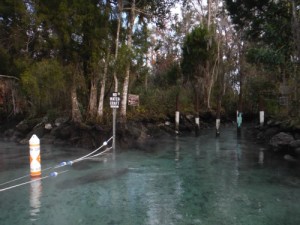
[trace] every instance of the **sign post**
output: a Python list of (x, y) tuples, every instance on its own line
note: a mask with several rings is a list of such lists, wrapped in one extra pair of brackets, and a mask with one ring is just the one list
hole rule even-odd
[(116, 130), (116, 111), (119, 107), (120, 97), (120, 93), (116, 92), (113, 92), (111, 97), (110, 98), (110, 106), (113, 110), (113, 140), (112, 145), (113, 151), (115, 151), (115, 147), (116, 141), (115, 142)]

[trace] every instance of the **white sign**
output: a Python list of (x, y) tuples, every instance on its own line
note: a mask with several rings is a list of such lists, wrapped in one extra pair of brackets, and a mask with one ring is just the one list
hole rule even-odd
[(113, 92), (111, 97), (110, 98), (110, 107), (113, 108), (119, 108), (120, 96), (119, 98), (120, 94), (121, 93)]

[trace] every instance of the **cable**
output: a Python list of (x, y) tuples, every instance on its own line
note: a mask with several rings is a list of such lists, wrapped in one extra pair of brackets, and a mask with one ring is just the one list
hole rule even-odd
[(107, 146), (108, 142), (114, 137), (112, 137), (109, 139), (107, 140), (109, 141), (103, 142), (103, 145), (99, 147), (99, 148), (88, 154), (77, 159), (73, 160), (74, 163), (82, 160), (85, 158), (86, 158), (91, 155), (100, 150), (102, 147)]
[(112, 147), (111, 147), (109, 148), (108, 148), (102, 152), (94, 155), (90, 157), (84, 159), (90, 159), (94, 157), (96, 157), (105, 153), (112, 149)]
[(0, 188), (0, 192), (1, 192), (15, 188), (21, 186), (32, 183), (38, 181), (51, 177), (55, 177), (59, 175), (60, 174), (67, 172), (69, 170), (64, 170), (66, 171), (58, 172), (51, 172), (49, 175), (39, 178), (26, 182), (21, 183), (16, 185), (1, 189)]
[[(31, 176), (28, 174), (26, 175), (25, 175), (21, 177), (8, 181), (0, 184), (0, 186), (2, 186), (6, 184), (8, 184), (21, 179)], [(46, 168), (40, 171), (45, 171), (53, 168), (54, 167), (49, 167), (47, 168)]]
[[(66, 166), (67, 165), (71, 166), (71, 165), (75, 163), (83, 160), (88, 158), (91, 155), (95, 153), (101, 149), (102, 147), (107, 146), (108, 143), (112, 140), (113, 136), (108, 139), (108, 140), (103, 142), (102, 146), (101, 146), (92, 152), (86, 155), (76, 159), (72, 161), (62, 162), (53, 167), (49, 167), (42, 170), (40, 171), (47, 171), (45, 170), (55, 169)], [(17, 181), (30, 176), (29, 174), (28, 174), (12, 180), (2, 183), (0, 185), (1, 186)], [(111, 148), (111, 147), (102, 152), (90, 157), (91, 158), (95, 157), (104, 153), (110, 150)], [(23, 183), (15, 185), (17, 187), (24, 184), (25, 183)], [(7, 189), (5, 187), (4, 189), (0, 189), (0, 191)], [(25, 182), (26, 185), (29, 182)], [(40, 179), (45, 179), (43, 178), (42, 178)], [(12, 187), (14, 187), (13, 185)]]

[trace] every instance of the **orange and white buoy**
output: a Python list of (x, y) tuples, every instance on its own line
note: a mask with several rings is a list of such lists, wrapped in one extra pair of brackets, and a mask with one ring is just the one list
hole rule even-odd
[(31, 177), (34, 177), (41, 176), (41, 165), (40, 148), (40, 141), (38, 137), (34, 134), (29, 141), (30, 155), (30, 173)]

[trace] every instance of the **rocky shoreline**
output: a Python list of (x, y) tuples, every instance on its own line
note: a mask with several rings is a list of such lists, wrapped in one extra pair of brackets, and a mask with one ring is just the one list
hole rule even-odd
[[(18, 121), (14, 121), (0, 125), (0, 138), (4, 141), (16, 142), (20, 144), (28, 144), (29, 140), (33, 134), (37, 135), (40, 138), (41, 144), (58, 145), (78, 147), (91, 149), (100, 146), (105, 141), (109, 139), (112, 135), (112, 125), (86, 124), (78, 124), (74, 123), (67, 117), (58, 118), (52, 121), (51, 121), (46, 117), (43, 118), (29, 119)], [(128, 121), (124, 127), (118, 122), (116, 131), (117, 141), (116, 146), (122, 149), (133, 148), (149, 151), (151, 151), (151, 147), (157, 142), (157, 139), (166, 136), (175, 136), (175, 126), (173, 117), (162, 121)], [(185, 133), (191, 133), (195, 131), (193, 120), (188, 116), (181, 116), (180, 132)], [(212, 125), (208, 123), (202, 123), (201, 126), (202, 129)]]
[(253, 134), (257, 140), (264, 144), (267, 144), (268, 148), (272, 151), (281, 155), (284, 159), (289, 161), (300, 162), (300, 125), (294, 124), (290, 121), (278, 121), (271, 119), (269, 119), (264, 126), (256, 126), (251, 129)]
[[(101, 145), (112, 136), (112, 126), (102, 126), (95, 124), (76, 124), (66, 117), (58, 118), (52, 121), (45, 117), (36, 119), (16, 121), (13, 123), (0, 125), (0, 138), (4, 141), (16, 142), (22, 144), (28, 144), (29, 140), (34, 133), (40, 138), (42, 144), (69, 146), (92, 149)], [(117, 138), (117, 147), (121, 149), (133, 148), (145, 151), (151, 151), (152, 147), (157, 144), (157, 139), (165, 137), (170, 137), (176, 135), (174, 120), (172, 117), (163, 121), (128, 121), (125, 127), (117, 123), (117, 130), (116, 134)], [(269, 119), (264, 126), (254, 126), (245, 129), (250, 132), (252, 136), (260, 142), (269, 146), (269, 150), (283, 155), (284, 159), (300, 162), (300, 126), (292, 124), (289, 122), (280, 122), (275, 120)], [(195, 135), (195, 129), (193, 119), (189, 116), (182, 115), (180, 119), (180, 135)], [(215, 126), (215, 120), (211, 117), (201, 118), (201, 129)], [(226, 119), (225, 124), (232, 124), (232, 121)]]

